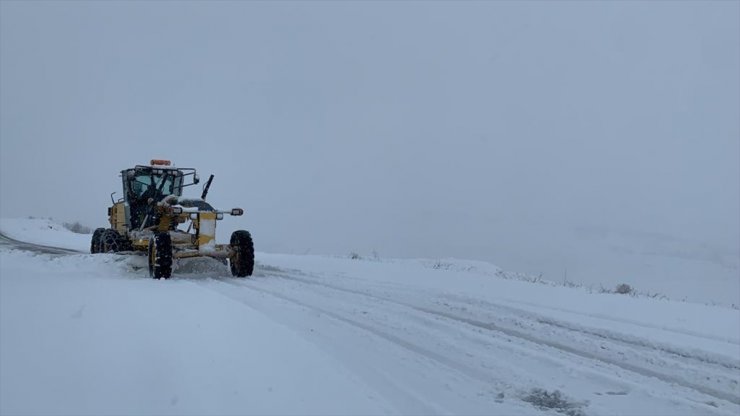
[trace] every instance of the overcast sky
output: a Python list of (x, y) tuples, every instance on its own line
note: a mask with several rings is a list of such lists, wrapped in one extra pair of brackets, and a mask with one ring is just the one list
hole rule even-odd
[(735, 1), (559, 2), (287, 2), (141, 2), (1, 1), (0, 6), (0, 216), (51, 216), (95, 226), (105, 226), (110, 192), (120, 191), (119, 170), (160, 157), (216, 176), (209, 199), (220, 208), (244, 207), (246, 216), (224, 222), (225, 229), (248, 228), (254, 233), (258, 250), (319, 253), (376, 252), (383, 256), (468, 257), (516, 267), (518, 260), (561, 255), (569, 230), (587, 228), (663, 234), (738, 250), (740, 202), (740, 3)]

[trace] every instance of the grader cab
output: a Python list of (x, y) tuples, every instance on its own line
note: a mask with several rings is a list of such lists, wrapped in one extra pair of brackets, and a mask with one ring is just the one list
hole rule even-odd
[(216, 223), (226, 215), (240, 216), (244, 211), (238, 207), (227, 211), (217, 210), (205, 201), (213, 176), (207, 181), (200, 198), (186, 198), (182, 196), (184, 188), (198, 184), (200, 179), (194, 168), (175, 168), (168, 160), (152, 160), (149, 165), (140, 165), (121, 171), (123, 197), (116, 201), (111, 194), (112, 204), (108, 209), (110, 228), (99, 228), (94, 231), (91, 243), (91, 253), (146, 253), (151, 278), (167, 278), (171, 276), (174, 259), (197, 257), (210, 257), (228, 261), (232, 275), (240, 277), (251, 276), (254, 266), (254, 248), (250, 233), (242, 229), (231, 234), (230, 244), (216, 244)]

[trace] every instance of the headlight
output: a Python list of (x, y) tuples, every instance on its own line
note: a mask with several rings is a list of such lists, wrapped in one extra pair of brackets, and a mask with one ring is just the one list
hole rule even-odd
[(233, 216), (239, 216), (243, 215), (243, 209), (239, 208), (236, 208), (232, 209), (230, 214)]
[(218, 220), (222, 220), (223, 218), (223, 213), (220, 213), (220, 212), (216, 214), (216, 219)]
[(194, 212), (189, 214), (189, 218), (192, 220), (197, 220), (198, 218), (198, 213), (197, 213)]

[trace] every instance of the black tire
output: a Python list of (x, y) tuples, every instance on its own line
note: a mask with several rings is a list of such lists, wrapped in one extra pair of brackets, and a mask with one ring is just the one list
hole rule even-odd
[(243, 230), (239, 230), (232, 233), (230, 243), (232, 251), (229, 261), (232, 275), (238, 277), (244, 277), (252, 275), (254, 267), (254, 248), (253, 241), (249, 232)]
[(129, 241), (115, 230), (113, 229), (106, 229), (101, 233), (100, 240), (100, 251), (98, 252), (108, 253), (112, 252), (113, 253), (130, 250), (131, 249)]
[(101, 251), (101, 237), (103, 233), (106, 230), (103, 228), (97, 228), (93, 233), (91, 241), (91, 245), (90, 252), (93, 254), (100, 253)]
[(149, 240), (148, 253), (148, 260), (150, 277), (157, 279), (163, 278), (167, 279), (171, 276), (172, 268), (172, 247), (170, 234), (166, 232), (156, 234)]

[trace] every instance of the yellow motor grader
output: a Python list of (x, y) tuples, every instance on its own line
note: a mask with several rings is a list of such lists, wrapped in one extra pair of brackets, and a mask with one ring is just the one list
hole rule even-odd
[[(184, 188), (199, 183), (199, 176), (194, 168), (175, 168), (168, 160), (154, 159), (147, 165), (140, 165), (121, 171), (123, 197), (116, 201), (111, 193), (112, 206), (108, 208), (110, 228), (99, 228), (94, 231), (91, 242), (91, 253), (125, 252), (129, 253), (142, 252), (147, 254), (150, 277), (158, 279), (171, 277), (174, 258), (210, 257), (228, 261), (232, 275), (239, 277), (251, 276), (254, 266), (254, 248), (252, 238), (248, 231), (240, 230), (233, 232), (229, 244), (217, 244), (215, 239), (216, 223), (226, 215), (240, 216), (244, 211), (240, 208), (223, 211), (215, 209), (205, 201), (214, 175), (210, 176), (204, 187), (200, 198), (183, 198), (182, 193)], [(179, 228), (187, 226), (185, 230)]]

